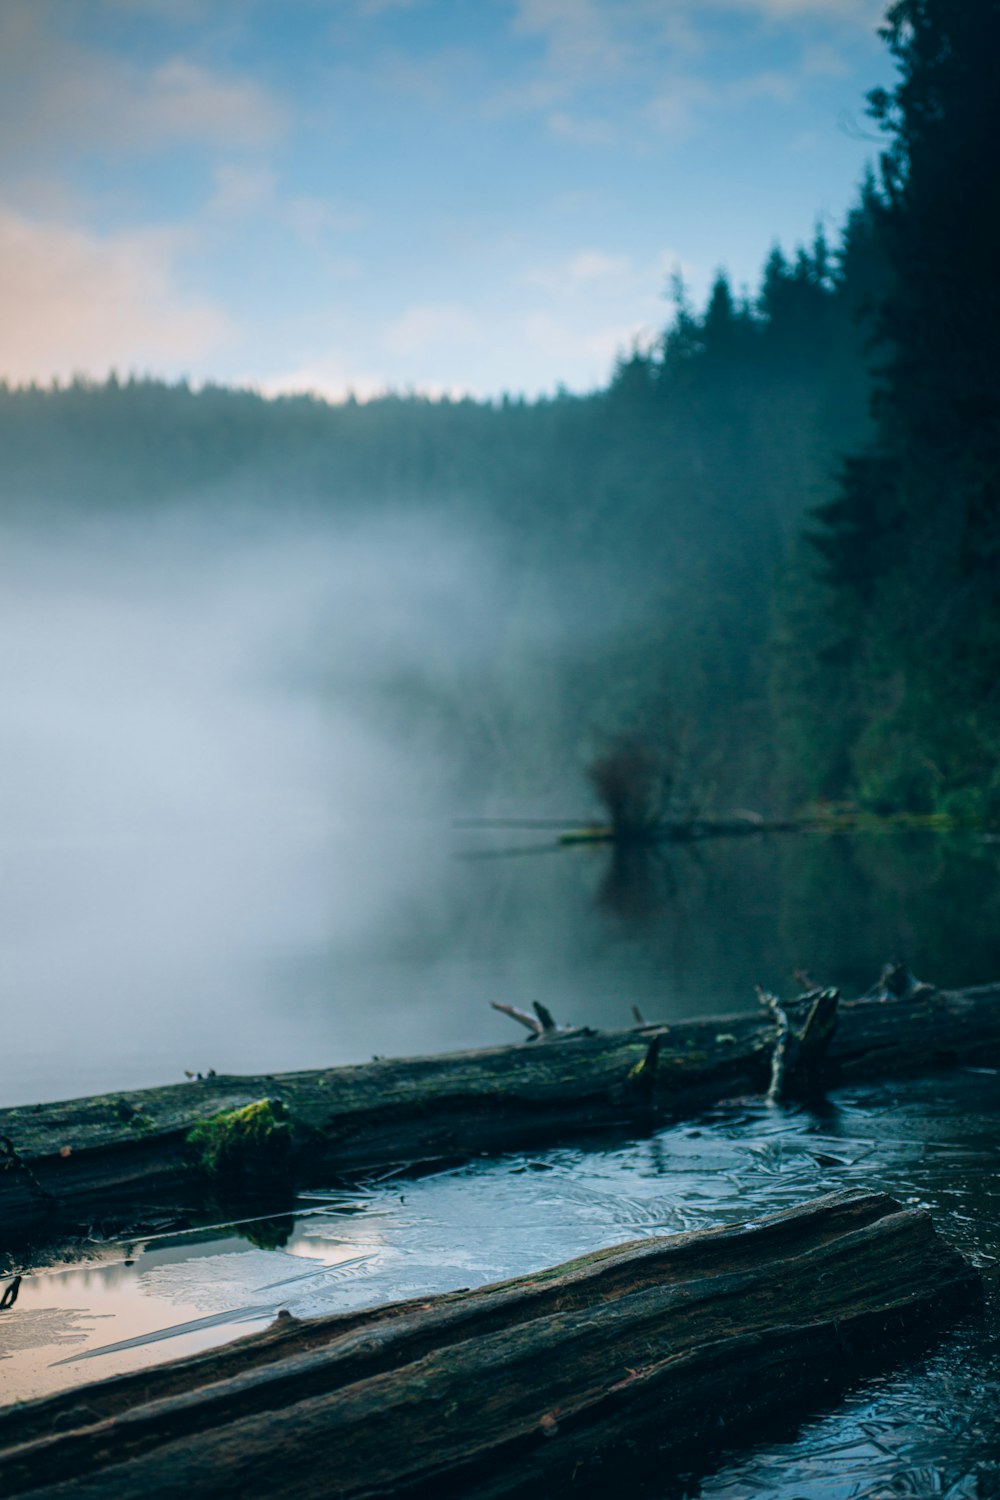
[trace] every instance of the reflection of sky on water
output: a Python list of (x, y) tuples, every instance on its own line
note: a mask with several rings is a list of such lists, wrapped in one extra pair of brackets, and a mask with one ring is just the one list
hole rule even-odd
[(767, 1439), (705, 1480), (704, 1495), (733, 1500), (771, 1494), (820, 1500), (952, 1492), (952, 1500), (972, 1500), (971, 1466), (1000, 1452), (1000, 1312), (993, 1291), (1000, 1262), (1000, 1185), (996, 1175), (1000, 1078), (991, 1072), (963, 1072), (904, 1084), (842, 1091), (820, 1110), (773, 1108), (754, 1100), (728, 1106), (644, 1140), (611, 1142), (600, 1152), (566, 1148), (481, 1162), (418, 1180), (389, 1178), (357, 1192), (303, 1194), (296, 1217), (188, 1233), (166, 1232), (138, 1247), (105, 1246), (95, 1264), (29, 1275), (13, 1312), (0, 1315), (0, 1392), (5, 1400), (71, 1385), (207, 1347), (263, 1325), (280, 1307), (308, 1317), (517, 1275), (617, 1241), (690, 1229), (773, 1211), (841, 1186), (884, 1188), (905, 1202), (930, 1206), (940, 1227), (984, 1268), (990, 1293), (985, 1325), (972, 1320), (947, 1333), (930, 1354), (864, 1384), (837, 1409), (782, 1440)]

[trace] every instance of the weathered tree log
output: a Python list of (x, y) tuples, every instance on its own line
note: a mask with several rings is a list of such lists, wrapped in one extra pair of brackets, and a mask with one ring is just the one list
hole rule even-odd
[[(469, 1157), (613, 1128), (644, 1129), (659, 1121), (682, 1117), (723, 1098), (767, 1091), (777, 1030), (771, 1017), (740, 1015), (603, 1033), (549, 1031), (542, 1042), (415, 1059), (379, 1060), (364, 1065), (269, 1076), (222, 1077), (76, 1101), (0, 1110), (0, 1252), (29, 1237), (94, 1223), (140, 1223), (178, 1204), (268, 1194), (276, 1202), (298, 1182)], [(908, 999), (840, 1001), (835, 1036), (809, 1076), (812, 1087), (905, 1074), (961, 1063), (1000, 1063), (1000, 984), (951, 993), (919, 987)]]
[(299, 1323), (285, 1314), (266, 1332), (219, 1350), (0, 1412), (0, 1493), (80, 1500), (289, 1496), (364, 1497), (474, 1494), (478, 1497), (604, 1493), (629, 1461), (644, 1455), (662, 1479), (708, 1444), (735, 1440), (769, 1410), (794, 1415), (874, 1363), (884, 1363), (980, 1294), (979, 1275), (938, 1238), (925, 1211), (905, 1210), (885, 1196), (842, 1193), (745, 1225), (625, 1244), (544, 1272), (491, 1287)]
[[(513, 1045), (433, 1057), (375, 1061), (362, 1065), (273, 1076), (217, 1077), (123, 1094), (0, 1111), (0, 1139), (10, 1143), (0, 1162), (0, 1247), (52, 1225), (170, 1207), (181, 1193), (208, 1189), (238, 1197), (256, 1185), (266, 1193), (301, 1180), (455, 1159), (679, 1115), (723, 1097), (766, 1088), (773, 1028), (766, 1019), (744, 1016), (602, 1034), (557, 1034), (543, 1045)], [(219, 1133), (231, 1122), (235, 1149), (228, 1154), (229, 1172), (219, 1177), (196, 1131), (215, 1119)], [(261, 1126), (268, 1124), (266, 1101), (272, 1101), (272, 1122), (281, 1132), (251, 1131), (244, 1115), (257, 1111)], [(259, 1181), (253, 1175), (262, 1138), (270, 1144)], [(240, 1136), (246, 1136), (242, 1171), (238, 1167)]]

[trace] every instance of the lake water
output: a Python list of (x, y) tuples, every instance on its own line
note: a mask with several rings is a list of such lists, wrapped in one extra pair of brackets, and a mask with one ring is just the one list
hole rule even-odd
[(1000, 977), (998, 846), (922, 835), (871, 837), (778, 836), (664, 849), (621, 870), (605, 847), (546, 849), (538, 835), (521, 835), (522, 854), (501, 852), (496, 834), (457, 831), (446, 823), (340, 829), (288, 828), (254, 844), (221, 829), (214, 840), (183, 828), (158, 840), (6, 842), (0, 874), (0, 1004), (6, 1021), (0, 1063), (0, 1097), (6, 1105), (176, 1081), (190, 1071), (266, 1072), (518, 1040), (518, 1027), (489, 1009), (491, 999), (526, 1006), (540, 998), (562, 1022), (612, 1027), (629, 1023), (633, 1003), (651, 1020), (753, 1009), (755, 983), (791, 994), (796, 967), (856, 994), (873, 982), (885, 957), (902, 952), (918, 975), (948, 987)]

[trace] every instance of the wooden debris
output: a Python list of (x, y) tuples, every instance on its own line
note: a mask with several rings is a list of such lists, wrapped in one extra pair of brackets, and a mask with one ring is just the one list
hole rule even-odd
[(922, 997), (933, 992), (934, 987), (916, 979), (906, 963), (898, 960), (891, 960), (883, 966), (878, 980), (864, 998), (891, 1002)]
[[(515, 1006), (497, 1002), (491, 1002), (491, 1007), (501, 1013), (507, 1015), (529, 1030), (531, 1034), (525, 1040), (529, 1042), (550, 1040), (575, 1036), (593, 1036), (597, 1034), (594, 1028), (584, 1026), (576, 1027), (557, 1024), (552, 1014), (546, 1006), (536, 1000), (533, 1004), (534, 1016)], [(633, 1012), (637, 1017), (638, 1013), (633, 1007)]]
[(890, 1361), (980, 1294), (979, 1275), (936, 1235), (928, 1216), (883, 1196), (844, 1192), (751, 1223), (612, 1247), (548, 1271), (485, 1288), (309, 1321), (280, 1316), (268, 1331), (219, 1350), (0, 1411), (0, 1494), (52, 1500), (148, 1500), (297, 1497), (475, 1496), (480, 1500), (529, 1495), (602, 1495), (647, 1465), (662, 1483), (718, 1445), (757, 1432), (760, 1419), (773, 1410), (785, 1418), (825, 1401), (859, 1372)]
[(822, 1092), (825, 1085), (825, 1067), (828, 1052), (836, 1030), (840, 995), (837, 989), (814, 989), (785, 1006), (775, 995), (758, 990), (759, 999), (773, 1014), (777, 1023), (777, 1039), (773, 1050), (771, 1079), (767, 1097), (776, 1101), (814, 1096)]
[(540, 1019), (517, 1007), (509, 1004), (493, 1001), (490, 1006), (497, 1011), (510, 1017), (530, 1031), (531, 1035), (528, 1040), (534, 1040), (543, 1037), (544, 1029)]

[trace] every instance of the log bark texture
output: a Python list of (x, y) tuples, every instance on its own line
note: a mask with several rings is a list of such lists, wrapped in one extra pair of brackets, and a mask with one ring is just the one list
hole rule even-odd
[(753, 1223), (617, 1246), (548, 1271), (481, 1289), (305, 1322), (281, 1315), (269, 1331), (219, 1350), (0, 1412), (0, 1493), (57, 1500), (175, 1500), (213, 1500), (217, 1497), (361, 1497), (468, 1495), (487, 1497), (604, 1493), (623, 1473), (651, 1465), (661, 1481), (710, 1446), (735, 1440), (770, 1410), (793, 1416), (834, 1393), (848, 1379), (897, 1355), (980, 1294), (979, 1275), (937, 1236), (924, 1210), (905, 1210), (885, 1196), (842, 1192)]
[[(181, 1203), (203, 1202), (223, 1191), (270, 1194), (304, 1183), (523, 1147), (615, 1127), (633, 1129), (684, 1116), (724, 1098), (767, 1091), (777, 1031), (772, 1017), (737, 1015), (659, 1026), (646, 1023), (624, 1032), (549, 1034), (544, 1041), (417, 1059), (377, 1060), (365, 1065), (256, 1077), (212, 1077), (188, 1083), (59, 1103), (0, 1110), (0, 1252), (27, 1239), (100, 1222), (139, 1225)], [(816, 1082), (825, 1087), (960, 1064), (1000, 1064), (1000, 984), (954, 992), (926, 990), (908, 999), (840, 1001), (835, 1034)], [(254, 1154), (254, 1137), (247, 1135), (245, 1170), (226, 1184), (205, 1178), (206, 1153), (190, 1140), (198, 1124), (259, 1106), (266, 1099), (280, 1112), (279, 1129), (267, 1136), (269, 1151)]]

